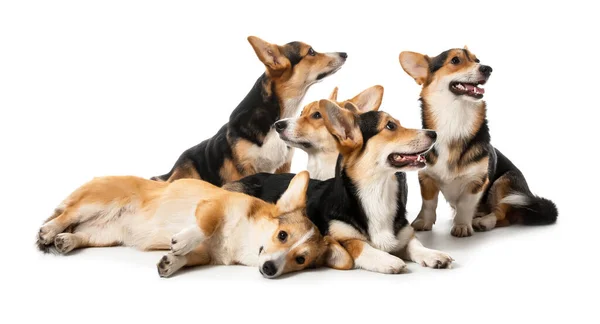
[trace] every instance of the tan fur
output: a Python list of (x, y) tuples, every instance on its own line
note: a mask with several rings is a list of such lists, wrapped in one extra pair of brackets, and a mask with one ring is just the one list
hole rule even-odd
[[(249, 36), (248, 40), (257, 57), (265, 65), (265, 73), (268, 77), (264, 79), (261, 85), (263, 94), (270, 98), (276, 98), (279, 102), (279, 118), (287, 118), (295, 115), (300, 103), (309, 87), (316, 82), (319, 76), (335, 73), (344, 64), (346, 56), (341, 53), (324, 53), (314, 52), (314, 56), (307, 54), (313, 49), (310, 45), (300, 42), (282, 45), (273, 44), (254, 36)], [(235, 181), (258, 172), (279, 173), (290, 172), (293, 150), (289, 150), (284, 159), (279, 152), (285, 150), (283, 142), (272, 140), (278, 136), (270, 131), (265, 134), (256, 134), (256, 143), (243, 138), (227, 136), (228, 142), (232, 152), (232, 158), (227, 160), (213, 172), (218, 172), (220, 178), (218, 183), (222, 184)], [(172, 182), (178, 179), (187, 178), (201, 179), (192, 162), (188, 161), (181, 165), (176, 165), (167, 182)], [(302, 58), (293, 68), (288, 57), (291, 53)], [(276, 152), (271, 157), (267, 152)], [(158, 177), (154, 177), (157, 181), (163, 181)]]
[(175, 169), (172, 174), (167, 181), (168, 182), (172, 182), (179, 179), (189, 178), (194, 179), (200, 179), (200, 176), (196, 170), (195, 165), (194, 167), (193, 162), (188, 160), (182, 164), (175, 167)]
[[(347, 171), (349, 176), (356, 179), (367, 173), (371, 167), (370, 163), (358, 163), (358, 160), (369, 161), (377, 160), (384, 148), (390, 143), (399, 143), (408, 146), (416, 141), (423, 136), (421, 130), (414, 129), (410, 129), (402, 127), (399, 121), (387, 114), (380, 120), (377, 128), (379, 132), (369, 140), (366, 150), (356, 150), (351, 154), (344, 156), (347, 162)], [(392, 131), (385, 129), (388, 122), (394, 123), (397, 128)], [(408, 151), (401, 153), (411, 153)]]
[[(164, 257), (159, 264), (159, 271), (166, 276), (170, 275), (181, 267), (211, 263), (216, 264), (257, 263), (248, 259), (247, 245), (260, 244), (254, 241), (243, 243), (246, 235), (265, 235), (264, 253), (285, 252), (288, 258), (296, 258), (295, 253), (300, 253), (315, 265), (314, 261), (323, 255), (331, 252), (332, 243), (323, 238), (314, 224), (307, 218), (305, 213), (306, 193), (309, 177), (307, 172), (300, 172), (292, 181), (288, 189), (277, 204), (271, 204), (247, 195), (222, 189), (200, 180), (182, 179), (171, 183), (159, 182), (131, 176), (96, 178), (77, 189), (62, 203), (56, 214), (61, 213), (49, 219), (40, 229), (39, 245), (53, 245), (61, 253), (67, 253), (76, 248), (94, 246), (128, 245), (144, 250), (165, 249), (171, 246), (172, 253)], [(303, 269), (312, 264), (307, 263), (287, 265), (280, 274)], [(324, 263), (338, 269), (349, 262), (344, 258)], [(290, 238), (285, 242), (280, 242), (277, 237), (279, 231), (286, 231)], [(297, 241), (307, 234), (311, 234), (305, 243)], [(73, 227), (73, 233), (62, 233), (68, 227)], [(259, 247), (252, 247), (251, 255), (258, 253)], [(285, 251), (294, 245), (294, 250)]]
[[(485, 125), (486, 104), (478, 98), (454, 93), (451, 82), (484, 83), (490, 75), (483, 75), (478, 58), (465, 47), (464, 49), (452, 49), (443, 53), (447, 57), (441, 56), (433, 58), (414, 52), (402, 52), (399, 57), (402, 68), (419, 84), (423, 86), (421, 92), (423, 126), (437, 131), (439, 139), (434, 148), (427, 156), (428, 168), (420, 173), (420, 182), (423, 201), (422, 209), (412, 225), (418, 230), (430, 230), (436, 218), (435, 209), (437, 205), (437, 194), (440, 190), (446, 199), (456, 211), (455, 222), (450, 234), (460, 237), (471, 236), (473, 231), (473, 217), (477, 214), (486, 213), (491, 211), (478, 211), (480, 198), (490, 185), (488, 177), (489, 167), (488, 146), (486, 141), (477, 141), (476, 136)], [(478, 223), (482, 228), (493, 223), (489, 216), (485, 219), (479, 219)], [(486, 136), (487, 128), (481, 133)], [(435, 62), (435, 66), (429, 66)], [(504, 211), (499, 212), (504, 215)]]
[[(296, 138), (301, 138), (308, 137), (319, 143), (323, 151), (337, 151), (335, 141), (331, 136), (325, 125), (325, 121), (321, 113), (321, 118), (315, 118), (314, 114), (319, 112), (319, 101), (314, 101), (305, 106), (301, 112), (300, 117), (295, 119), (295, 127), (294, 132)], [(384, 90), (382, 86), (377, 85), (367, 89), (350, 99), (341, 101), (337, 101), (338, 89), (336, 86), (330, 96), (330, 100), (334, 101), (339, 106), (347, 109), (354, 113), (360, 113), (373, 110), (377, 111), (381, 105)], [(373, 94), (372, 96), (367, 96)]]
[(422, 198), (426, 200), (430, 200), (437, 196), (439, 192), (439, 187), (437, 181), (431, 177), (424, 173), (419, 172), (418, 176)]
[(365, 242), (360, 240), (354, 239), (350, 240), (344, 241), (342, 243), (344, 247), (352, 257), (354, 259), (358, 258), (362, 252), (363, 250), (363, 245), (366, 244)]
[(368, 141), (364, 142), (359, 126), (360, 116), (351, 109), (341, 109), (338, 104), (330, 100), (320, 100), (319, 109), (324, 118), (325, 126), (335, 139), (342, 158), (342, 166), (348, 176), (359, 189), (358, 194), (361, 198), (362, 207), (367, 215), (368, 233), (361, 233), (351, 225), (344, 222), (334, 220), (329, 222), (329, 233), (342, 245), (352, 258), (356, 267), (383, 273), (400, 273), (406, 265), (402, 260), (390, 253), (405, 250), (411, 260), (430, 267), (446, 268), (452, 262), (452, 258), (445, 253), (424, 248), (414, 236), (414, 231), (409, 225), (397, 231), (393, 229), (393, 219), (396, 215), (396, 210), (388, 208), (390, 201), (395, 201), (399, 193), (389, 189), (381, 191), (382, 196), (376, 191), (385, 186), (397, 188), (397, 183), (390, 179), (395, 179), (398, 168), (392, 166), (389, 161), (393, 154), (416, 154), (430, 149), (434, 142), (427, 131), (402, 128), (399, 121), (385, 113), (378, 112), (378, 123)]
[(275, 172), (277, 174), (285, 173), (289, 173), (291, 170), (291, 162), (286, 162), (285, 164), (278, 168)]
[[(238, 169), (234, 163), (231, 159), (226, 158), (223, 163), (221, 167), (219, 172), (222, 179), (230, 179), (230, 181), (236, 181), (244, 177), (244, 176)], [(242, 145), (238, 145), (235, 147), (239, 147)]]

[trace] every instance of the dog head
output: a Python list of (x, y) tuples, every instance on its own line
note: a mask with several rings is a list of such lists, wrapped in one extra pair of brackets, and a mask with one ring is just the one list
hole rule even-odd
[(412, 52), (402, 52), (399, 57), (400, 63), (405, 72), (415, 79), (418, 84), (424, 86), (420, 97), (426, 97), (431, 94), (444, 94), (460, 100), (465, 100), (473, 102), (481, 100), (485, 92), (481, 86), (487, 82), (491, 74), (492, 70), (491, 66), (481, 64), (479, 59), (465, 47), (462, 49), (452, 49), (445, 51), (434, 57)]
[(251, 36), (247, 38), (260, 60), (266, 67), (266, 74), (274, 83), (274, 88), (278, 96), (283, 100), (301, 98), (305, 93), (309, 86), (338, 71), (346, 61), (347, 54), (343, 52), (320, 53), (315, 50), (309, 45), (302, 42), (291, 42), (284, 45), (278, 45), (269, 43), (255, 36)]
[(326, 127), (335, 140), (339, 151), (342, 156), (342, 166), (347, 172), (363, 176), (386, 173), (392, 174), (401, 171), (408, 171), (421, 169), (425, 167), (425, 159), (423, 155), (434, 145), (437, 136), (435, 131), (427, 130), (408, 129), (401, 126), (400, 122), (385, 112), (377, 111), (370, 111), (360, 114), (339, 107), (335, 102), (328, 100), (320, 100), (319, 109), (324, 118)]
[(326, 266), (338, 269), (350, 269), (353, 265), (353, 260), (346, 250), (336, 241), (328, 236), (323, 237), (317, 228), (306, 215), (306, 192), (309, 180), (309, 175), (307, 170), (299, 173), (293, 178), (288, 187), (271, 211), (271, 216), (276, 218), (278, 225), (275, 231), (270, 234), (268, 239), (259, 250), (259, 270), (265, 278), (274, 278), (283, 274), (301, 270), (310, 267)]
[[(287, 118), (276, 122), (274, 126), (280, 137), (284, 141), (290, 146), (300, 148), (308, 153), (329, 152), (335, 153), (337, 150), (336, 142), (327, 129), (322, 115), (319, 109), (319, 101), (315, 101), (304, 107), (300, 116), (296, 118)], [(382, 86), (376, 85), (363, 91), (351, 99), (342, 101), (337, 101), (338, 87), (335, 88), (329, 98), (339, 106), (358, 114), (372, 110), (378, 110), (381, 104), (384, 90)]]

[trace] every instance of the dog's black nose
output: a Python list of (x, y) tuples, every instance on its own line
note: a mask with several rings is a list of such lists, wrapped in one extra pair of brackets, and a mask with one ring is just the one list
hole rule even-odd
[(274, 262), (270, 261), (268, 261), (264, 263), (262, 267), (262, 273), (268, 276), (272, 276), (276, 274), (277, 270), (275, 265)]
[(492, 66), (482, 65), (479, 67), (479, 71), (483, 74), (487, 76), (489, 76), (493, 70), (491, 67)]
[(426, 134), (430, 139), (435, 140), (437, 139), (437, 133), (435, 131), (429, 130), (425, 132), (427, 133)]
[(348, 56), (346, 52), (340, 52), (338, 53), (341, 58), (346, 59)]
[(287, 121), (283, 120), (280, 120), (274, 124), (276, 131), (279, 133), (283, 132), (286, 129), (287, 125)]

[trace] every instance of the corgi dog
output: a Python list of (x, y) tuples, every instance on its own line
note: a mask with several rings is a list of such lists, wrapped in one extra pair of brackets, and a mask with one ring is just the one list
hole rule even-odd
[(433, 149), (426, 154), (428, 167), (418, 174), (422, 198), (422, 209), (412, 224), (416, 230), (431, 230), (436, 218), (438, 195), (440, 190), (455, 211), (455, 215), (451, 234), (456, 237), (465, 237), (473, 235), (473, 230), (486, 231), (498, 226), (506, 226), (513, 223), (522, 223), (527, 225), (553, 224), (559, 214), (553, 201), (533, 195), (522, 173), (512, 162), (490, 143), (490, 136), (486, 115), (486, 103), (482, 100), (485, 92), (483, 86), (488, 80), (492, 72), (492, 67), (480, 63), (479, 59), (466, 47), (462, 49), (450, 49), (434, 57), (412, 52), (402, 52), (399, 57), (401, 66), (422, 88), (420, 96), (423, 128), (434, 129), (439, 137)]
[(227, 191), (200, 180), (182, 179), (171, 183), (159, 182), (131, 176), (120, 176), (96, 178), (80, 187), (64, 200), (41, 228), (38, 235), (38, 247), (45, 252), (53, 250), (63, 255), (77, 248), (125, 245), (144, 250), (171, 249), (170, 253), (163, 257), (158, 264), (158, 271), (161, 277), (168, 277), (184, 266), (215, 264), (240, 264), (259, 267), (261, 274), (267, 278), (274, 278), (282, 274), (317, 266), (326, 265), (339, 269), (348, 269), (352, 267), (352, 259), (341, 245), (329, 237), (323, 237), (306, 215), (306, 192), (310, 176), (305, 170), (293, 178), (277, 204), (272, 204), (244, 194)]
[(277, 120), (295, 115), (300, 103), (310, 86), (339, 70), (346, 61), (347, 54), (343, 52), (321, 53), (314, 50), (310, 45), (300, 42), (293, 42), (283, 45), (272, 44), (251, 35), (248, 40), (259, 59), (265, 65), (266, 71), (258, 79), (248, 94), (232, 112), (228, 122), (211, 138), (183, 152), (169, 173), (151, 178), (155, 180), (171, 182), (181, 178), (201, 179), (217, 186), (259, 172), (289, 172), (293, 151), (281, 140), (272, 126)]
[[(326, 180), (334, 177), (337, 159), (339, 154), (334, 137), (328, 132), (321, 114), (319, 111), (319, 101), (315, 101), (305, 106), (302, 111), (300, 117), (280, 119), (274, 126), (280, 137), (287, 145), (304, 150), (308, 155), (307, 171), (309, 171), (311, 178), (319, 180)], [(351, 99), (341, 101), (337, 101), (338, 88), (336, 87), (328, 98), (333, 101), (339, 106), (357, 113), (360, 113), (372, 110), (378, 110), (381, 104), (384, 90), (382, 86), (376, 85), (363, 91)]]
[[(351, 256), (355, 267), (381, 273), (401, 273), (406, 266), (401, 257), (432, 268), (448, 268), (454, 260), (445, 253), (426, 248), (420, 243), (406, 218), (407, 184), (404, 171), (420, 170), (426, 165), (424, 155), (434, 144), (436, 139), (435, 131), (403, 128), (399, 121), (383, 111), (368, 111), (361, 114), (351, 110), (339, 107), (337, 103), (329, 100), (320, 100), (318, 110), (329, 133), (333, 136), (340, 154), (336, 167), (335, 177), (324, 181), (310, 179), (307, 192), (307, 214), (323, 235), (329, 235), (343, 246)], [(294, 178), (294, 174), (275, 174), (259, 173), (223, 186), (228, 190), (242, 192), (270, 202), (278, 201)]]

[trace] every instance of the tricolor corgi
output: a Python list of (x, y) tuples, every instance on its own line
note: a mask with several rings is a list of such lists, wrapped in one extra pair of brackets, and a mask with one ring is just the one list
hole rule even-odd
[[(338, 106), (335, 102), (322, 99), (319, 103), (319, 112), (329, 133), (333, 136), (340, 154), (334, 178), (324, 181), (311, 179), (307, 191), (307, 214), (323, 235), (329, 235), (341, 244), (348, 251), (354, 262), (354, 267), (382, 273), (401, 273), (406, 265), (400, 257), (434, 268), (448, 268), (454, 260), (445, 253), (426, 248), (420, 243), (406, 218), (407, 185), (404, 171), (420, 170), (425, 166), (424, 154), (435, 144), (436, 131), (403, 128), (397, 119), (382, 111), (369, 111), (361, 114)], [(260, 173), (223, 186), (227, 190), (243, 192), (273, 203), (279, 200), (294, 177), (294, 174), (274, 174)]]
[(181, 155), (169, 173), (151, 179), (170, 182), (182, 178), (190, 178), (201, 179), (218, 186), (258, 172), (289, 172), (293, 151), (281, 140), (272, 126), (279, 119), (291, 117), (296, 114), (300, 103), (310, 86), (339, 70), (345, 62), (347, 54), (343, 52), (323, 53), (318, 52), (309, 45), (301, 42), (292, 42), (281, 46), (269, 43), (251, 35), (248, 40), (260, 60), (266, 67), (266, 71), (257, 81), (245, 98), (231, 114), (228, 122), (214, 136), (187, 150)]
[(438, 135), (437, 143), (426, 156), (428, 167), (418, 174), (423, 202), (421, 210), (411, 226), (418, 230), (431, 230), (436, 218), (438, 195), (440, 190), (455, 211), (454, 224), (450, 233), (457, 237), (471, 236), (474, 230), (484, 231), (518, 222), (528, 225), (549, 224), (556, 222), (558, 211), (553, 201), (533, 195), (523, 175), (516, 166), (497, 149), (490, 144), (490, 135), (486, 117), (486, 104), (482, 99), (485, 92), (483, 86), (488, 80), (492, 72), (491, 66), (481, 64), (479, 59), (465, 47), (464, 49), (450, 49), (434, 57), (412, 52), (402, 52), (399, 57), (402, 68), (423, 88), (420, 95), (423, 127), (435, 130)]

